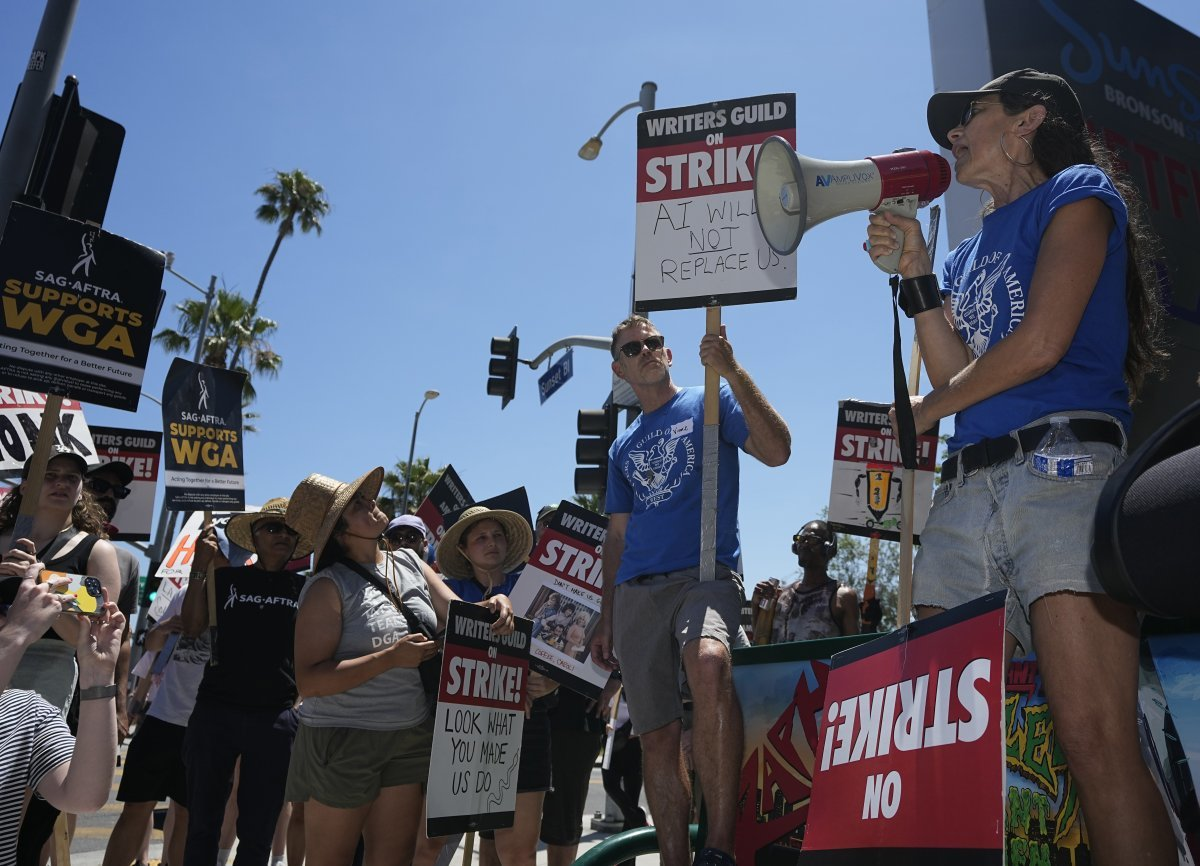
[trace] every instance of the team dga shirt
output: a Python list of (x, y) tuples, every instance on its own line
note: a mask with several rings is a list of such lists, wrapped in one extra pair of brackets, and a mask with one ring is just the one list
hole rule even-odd
[[(701, 386), (680, 389), (671, 400), (655, 411), (640, 415), (622, 434), (610, 449), (606, 509), (609, 514), (631, 514), (617, 578), (618, 584), (645, 574), (663, 573), (699, 565), (704, 416), (704, 390)], [(737, 520), (739, 480), (739, 452), (750, 435), (743, 413), (727, 384), (722, 383), (719, 394), (717, 561), (736, 570), (740, 554)]]
[(293, 655), (295, 623), (299, 597), (305, 578), (290, 572), (267, 572), (252, 566), (217, 569), (214, 576), (217, 608), (217, 629), (215, 651), (219, 663), (206, 669), (197, 699), (258, 708), (283, 708), (293, 704), (297, 696)]

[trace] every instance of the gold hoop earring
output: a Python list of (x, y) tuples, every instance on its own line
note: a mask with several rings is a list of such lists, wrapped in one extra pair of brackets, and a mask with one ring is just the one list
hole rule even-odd
[(1000, 145), (1003, 155), (1013, 164), (1020, 167), (1027, 167), (1034, 164), (1036, 158), (1031, 143), (1023, 136), (1017, 135), (1018, 139), (1024, 143), (1029, 152), (1030, 160), (1027, 162), (1021, 162), (1015, 159), (1007, 150), (1005, 146), (1005, 131), (1002, 131), (1000, 137)]

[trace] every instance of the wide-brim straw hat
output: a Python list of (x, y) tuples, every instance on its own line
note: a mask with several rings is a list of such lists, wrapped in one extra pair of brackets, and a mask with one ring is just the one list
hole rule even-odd
[(287, 524), (301, 533), (302, 538), (311, 539), (316, 562), (320, 561), (325, 546), (328, 542), (339, 518), (355, 495), (361, 492), (369, 499), (375, 499), (381, 487), (385, 470), (380, 465), (351, 482), (345, 483), (329, 477), (315, 473), (308, 476), (294, 490), (287, 508)]
[(463, 534), (482, 519), (496, 520), (504, 530), (508, 544), (508, 555), (499, 568), (506, 574), (527, 560), (533, 545), (533, 534), (529, 523), (516, 512), (505, 510), (495, 510), (482, 506), (474, 506), (467, 509), (450, 528), (445, 531), (438, 545), (436, 558), (441, 573), (453, 578), (466, 579), (473, 577), (473, 566), (459, 547)]
[(311, 535), (306, 535), (286, 516), (289, 509), (289, 499), (281, 497), (269, 499), (258, 511), (239, 514), (230, 519), (226, 526), (225, 533), (232, 542), (245, 549), (254, 552), (253, 528), (256, 523), (272, 517), (277, 518), (286, 525), (299, 533), (296, 547), (292, 555), (292, 559), (298, 559), (308, 555), (312, 550)]

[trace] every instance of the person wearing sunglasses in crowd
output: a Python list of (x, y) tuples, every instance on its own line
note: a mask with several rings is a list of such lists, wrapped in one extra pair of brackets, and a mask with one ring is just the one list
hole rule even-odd
[[(954, 155), (956, 181), (990, 196), (979, 231), (948, 254), (940, 287), (918, 221), (879, 212), (869, 219), (867, 251), (874, 260), (897, 250), (896, 228), (904, 235), (899, 267), (905, 311), (912, 318), (933, 389), (911, 401), (918, 434), (951, 415), (955, 426), (915, 563), (913, 598), (919, 616), (929, 616), (997, 590), (1006, 590), (1006, 651), (1035, 651), (1058, 741), (1078, 790), (1095, 864), (1173, 864), (1178, 861), (1168, 814), (1138, 745), (1139, 624), (1134, 610), (1107, 596), (1089, 560), (1096, 504), (1106, 480), (1124, 459), (1132, 402), (1145, 375), (1162, 364), (1160, 286), (1134, 187), (1118, 168), (1115, 156), (1089, 133), (1077, 95), (1063, 77), (1024, 68), (1002, 75), (975, 91), (935, 93), (926, 106), (931, 136)], [(1071, 431), (1066, 451), (1047, 450), (1051, 427), (1060, 441)]]
[(791, 549), (802, 572), (801, 578), (781, 589), (775, 578), (758, 583), (754, 593), (764, 598), (778, 598), (769, 643), (809, 640), (856, 634), (860, 633), (860, 608), (856, 591), (850, 586), (841, 584), (827, 573), (828, 566), (837, 553), (837, 538), (825, 520), (811, 520), (794, 535)]
[(679, 388), (671, 379), (672, 352), (653, 323), (636, 314), (616, 325), (611, 338), (612, 372), (631, 385), (644, 411), (618, 438), (609, 452), (606, 510), (610, 521), (603, 549), (603, 589), (601, 619), (590, 645), (594, 662), (609, 670), (621, 668), (634, 734), (642, 736), (648, 797), (658, 833), (663, 864), (685, 866), (688, 853), (687, 823), (692, 796), (681, 753), (684, 706), (678, 679), (681, 663), (694, 704), (693, 753), (709, 816), (707, 841), (694, 860), (701, 866), (732, 866), (734, 819), (743, 744), (741, 711), (732, 683), (730, 644), (736, 639), (744, 593), (736, 568), (741, 554), (737, 522), (739, 448), (769, 466), (780, 466), (790, 458), (791, 438), (786, 424), (735, 359), (723, 325), (720, 335), (705, 335), (700, 342), (700, 361), (726, 379), (719, 392), (718, 488), (715, 581), (699, 580), (704, 400), (703, 387)]
[[(234, 766), (241, 757), (238, 804), (236, 866), (264, 866), (268, 863), (275, 825), (284, 800), (284, 789), (297, 722), (294, 706), (298, 697), (293, 656), (295, 621), (304, 577), (285, 569), (290, 560), (307, 556), (312, 546), (286, 520), (288, 499), (270, 499), (259, 511), (236, 515), (225, 527), (229, 541), (256, 554), (254, 564), (231, 568), (220, 552), (214, 527), (206, 527), (196, 547), (182, 612), (183, 634), (194, 639), (215, 624), (211, 663), (205, 671), (188, 724), (184, 742), (189, 818), (183, 866), (210, 866), (217, 861), (221, 825), (233, 781)], [(210, 623), (207, 581), (215, 581), (216, 623)], [(216, 567), (208, 577), (210, 563)]]
[[(130, 653), (130, 630), (136, 605), (140, 566), (138, 558), (127, 547), (114, 545), (120, 579), (120, 590), (115, 603), (127, 621), (117, 665), (116, 681), (118, 688), (117, 701), (118, 743), (123, 742), (129, 731), (128, 704), (128, 688)], [(112, 460), (90, 469), (83, 483), (107, 517), (105, 528), (110, 539), (120, 531), (114, 522), (120, 503), (130, 495), (134, 473), (132, 467), (120, 460)]]
[(383, 537), (388, 549), (393, 552), (403, 549), (412, 550), (422, 561), (426, 560), (430, 535), (429, 530), (422, 519), (414, 515), (400, 515), (391, 520), (388, 524)]

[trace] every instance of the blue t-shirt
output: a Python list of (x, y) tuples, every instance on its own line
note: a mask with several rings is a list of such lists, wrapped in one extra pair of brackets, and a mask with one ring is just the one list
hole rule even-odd
[[(641, 415), (616, 439), (609, 453), (606, 512), (631, 514), (616, 582), (621, 583), (644, 574), (662, 573), (699, 565), (704, 411), (704, 389), (700, 387), (683, 388), (661, 408)], [(740, 555), (737, 515), (739, 488), (739, 452), (750, 434), (742, 411), (727, 384), (721, 384), (719, 396), (718, 497), (716, 559), (730, 568), (737, 568)]]
[(442, 580), (462, 601), (470, 603), (477, 603), (495, 595), (511, 596), (512, 590), (521, 574), (524, 566), (506, 575), (505, 581), (494, 587), (489, 591), (485, 591), (484, 587), (472, 578), (460, 579), (442, 575)]
[(1097, 198), (1111, 209), (1114, 221), (1101, 274), (1066, 354), (1048, 373), (976, 403), (955, 415), (955, 432), (948, 446), (951, 453), (985, 438), (998, 437), (1056, 411), (1093, 410), (1113, 415), (1128, 429), (1131, 422), (1128, 390), (1122, 375), (1129, 331), (1125, 301), (1127, 250), (1125, 242), (1127, 207), (1107, 175), (1095, 165), (1077, 165), (1064, 169), (1019, 198), (985, 216), (980, 232), (959, 244), (945, 263), (944, 282), (953, 298), (954, 321), (959, 334), (976, 358), (1015, 330), (1025, 317), (1029, 289), (1043, 235), (1058, 208), (1089, 197)]

